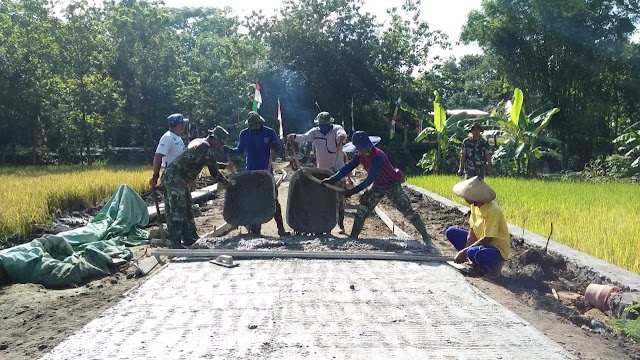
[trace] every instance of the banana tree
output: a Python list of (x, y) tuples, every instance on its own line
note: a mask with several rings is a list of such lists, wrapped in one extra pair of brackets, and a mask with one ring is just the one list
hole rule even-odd
[(559, 140), (543, 135), (543, 131), (549, 124), (554, 114), (558, 113), (561, 109), (555, 108), (549, 109), (549, 105), (545, 105), (527, 116), (523, 109), (524, 95), (520, 88), (515, 88), (511, 107), (507, 112), (505, 118), (497, 120), (486, 118), (493, 121), (501, 128), (496, 132), (505, 139), (493, 155), (494, 162), (498, 163), (502, 160), (506, 160), (511, 163), (512, 169), (518, 174), (525, 174), (530, 176), (535, 174), (537, 161), (546, 156), (562, 159), (561, 155), (555, 150), (547, 146), (551, 144), (562, 144)]
[(431, 171), (435, 174), (440, 174), (444, 173), (446, 160), (452, 157), (446, 156), (452, 151), (451, 145), (461, 143), (460, 139), (462, 136), (463, 126), (462, 122), (468, 117), (467, 113), (462, 113), (446, 118), (446, 112), (440, 101), (440, 97), (438, 91), (434, 91), (435, 99), (433, 103), (434, 107), (434, 114), (433, 121), (426, 115), (404, 103), (401, 104), (401, 109), (411, 114), (421, 122), (426, 122), (427, 126), (415, 137), (415, 142), (420, 142), (426, 139), (435, 139), (437, 143), (436, 149), (431, 150), (424, 154), (422, 159), (419, 164), (427, 171)]
[(640, 129), (638, 130), (632, 130), (614, 139), (614, 143), (618, 145), (618, 150), (625, 155), (624, 156), (632, 161), (631, 168), (635, 168), (636, 170), (640, 168)]

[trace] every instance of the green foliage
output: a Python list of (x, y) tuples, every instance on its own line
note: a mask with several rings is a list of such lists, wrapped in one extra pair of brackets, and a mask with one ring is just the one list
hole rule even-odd
[(630, 319), (621, 319), (617, 318), (611, 320), (610, 324), (614, 331), (618, 333), (621, 333), (635, 340), (636, 341), (640, 341), (640, 318), (638, 318), (640, 315), (640, 304), (637, 304), (626, 308), (625, 311), (635, 315), (636, 319), (628, 320)]
[(550, 0), (494, 0), (482, 2), (482, 8), (471, 12), (461, 34), (463, 42), (477, 42), (487, 55), (494, 59), (495, 68), (512, 84), (518, 84), (527, 91), (529, 98), (528, 103), (533, 108), (549, 101), (563, 109), (551, 126), (558, 138), (567, 144), (569, 153), (577, 156), (583, 165), (595, 154), (606, 154), (612, 151), (611, 141), (637, 113), (640, 90), (637, 85), (637, 80), (640, 76), (639, 51), (640, 46), (630, 41), (640, 14), (640, 2), (624, 0), (564, 1)]
[(401, 109), (411, 114), (421, 122), (426, 122), (427, 126), (415, 137), (415, 142), (420, 142), (426, 139), (434, 139), (437, 143), (436, 149), (426, 152), (418, 164), (425, 172), (432, 172), (435, 174), (441, 174), (449, 172), (454, 168), (457, 157), (456, 152), (456, 146), (462, 142), (459, 139), (464, 137), (464, 125), (470, 121), (465, 112), (446, 118), (446, 112), (444, 108), (441, 104), (440, 96), (438, 91), (434, 91), (435, 98), (433, 102), (434, 110), (434, 120), (432, 121), (424, 114), (418, 110), (404, 103), (401, 105)]
[(480, 121), (484, 120), (495, 124), (500, 128), (497, 132), (502, 138), (502, 143), (495, 152), (493, 156), (494, 163), (500, 172), (510, 175), (514, 174), (519, 175), (534, 176), (537, 172), (540, 161), (551, 158), (561, 160), (562, 158), (558, 151), (549, 146), (560, 144), (557, 139), (541, 134), (549, 124), (553, 115), (559, 112), (558, 108), (547, 109), (547, 105), (526, 116), (523, 108), (524, 96), (521, 90), (516, 87), (508, 117), (504, 118), (494, 116), (477, 119)]
[(630, 167), (634, 169), (634, 173), (640, 172), (640, 130), (629, 130), (629, 131), (621, 135), (614, 140), (614, 144), (618, 145), (618, 149), (625, 157), (631, 161)]

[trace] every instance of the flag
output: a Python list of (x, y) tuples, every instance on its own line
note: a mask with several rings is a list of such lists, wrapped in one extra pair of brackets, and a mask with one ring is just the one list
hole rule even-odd
[(253, 104), (253, 111), (257, 111), (260, 108), (262, 101), (260, 90), (260, 87), (258, 81), (256, 81), (254, 101)]
[(352, 135), (355, 131), (354, 122), (354, 98), (352, 95), (351, 108), (351, 127)]
[(392, 139), (394, 137), (395, 133), (395, 129), (396, 121), (398, 117), (398, 111), (400, 107), (401, 103), (401, 95), (400, 95), (397, 100), (396, 105), (392, 119), (390, 129), (390, 139)]
[(280, 101), (278, 97), (278, 103), (277, 116), (279, 124), (279, 135), (280, 139), (283, 139), (283, 128), (282, 123), (281, 108)]

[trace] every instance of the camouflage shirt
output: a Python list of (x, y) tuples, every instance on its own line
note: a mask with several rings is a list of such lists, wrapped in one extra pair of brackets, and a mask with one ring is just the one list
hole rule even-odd
[(207, 141), (203, 139), (196, 139), (191, 142), (189, 147), (168, 166), (163, 175), (168, 180), (178, 178), (189, 182), (195, 180), (204, 166), (207, 166), (212, 177), (221, 180), (222, 175), (219, 171), (214, 151)]
[(486, 155), (491, 153), (490, 147), (487, 141), (481, 137), (477, 141), (470, 137), (462, 141), (461, 153), (466, 155), (466, 160), (464, 164), (464, 169), (467, 174), (478, 175), (483, 175), (484, 173), (486, 162)]

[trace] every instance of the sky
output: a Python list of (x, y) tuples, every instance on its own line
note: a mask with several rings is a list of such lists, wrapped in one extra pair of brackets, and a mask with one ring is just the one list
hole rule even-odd
[[(466, 46), (461, 44), (457, 45), (462, 27), (466, 22), (467, 14), (474, 9), (480, 9), (482, 0), (422, 0), (421, 9), (422, 18), (429, 23), (431, 30), (439, 29), (448, 34), (452, 46), (452, 50), (443, 50), (438, 47), (431, 48), (430, 58), (437, 56), (444, 58), (451, 56), (458, 58), (466, 54), (481, 54), (480, 48), (473, 44)], [(180, 7), (184, 6), (195, 7), (211, 6), (216, 7), (230, 7), (241, 17), (255, 10), (262, 10), (265, 15), (272, 15), (276, 9), (282, 6), (282, 0), (164, 0), (165, 4), (172, 7)], [(395, 6), (400, 7), (405, 0), (364, 0), (363, 10), (374, 15), (381, 21), (388, 20), (386, 9)]]

